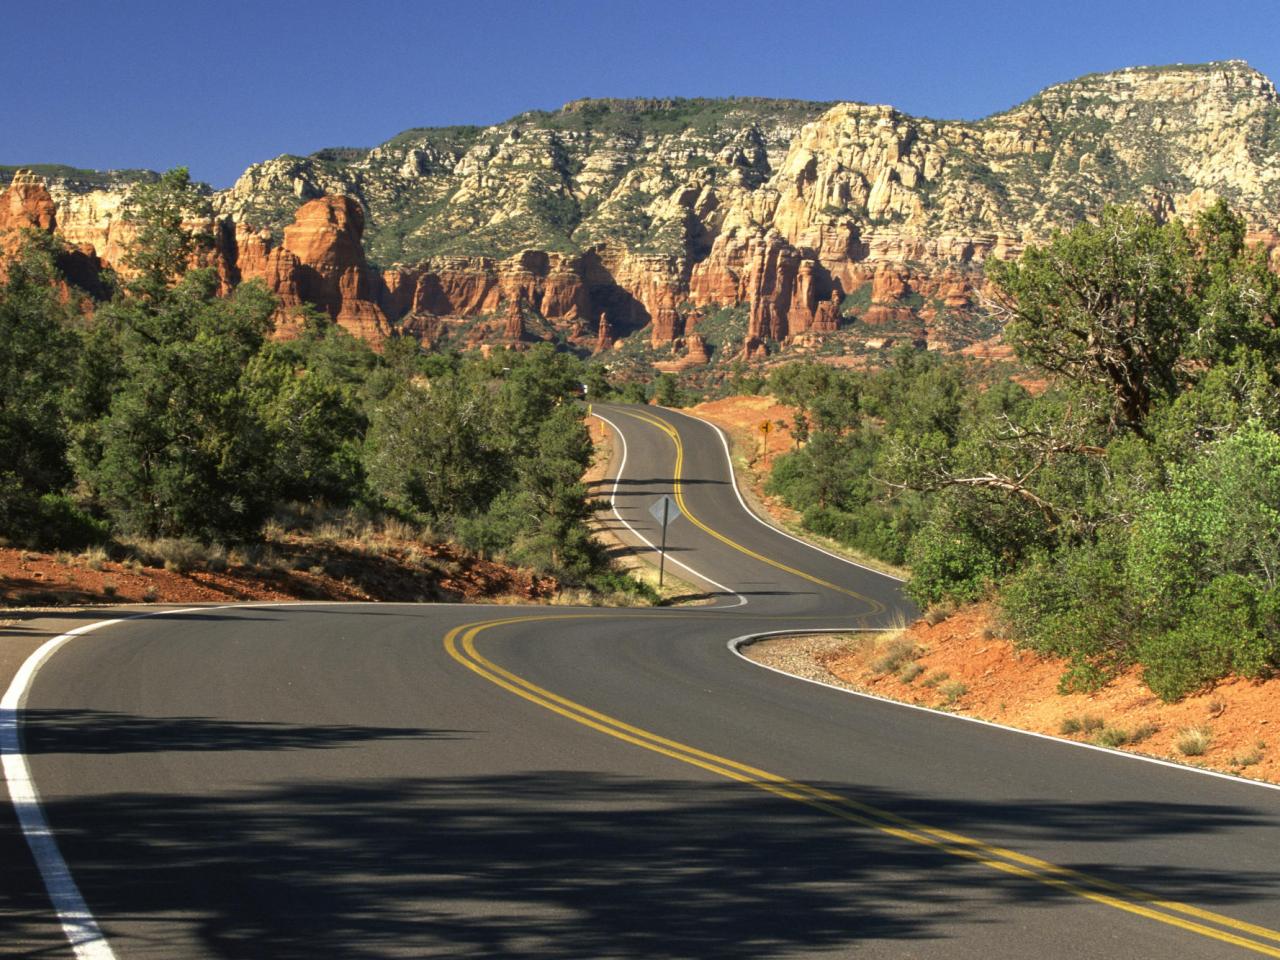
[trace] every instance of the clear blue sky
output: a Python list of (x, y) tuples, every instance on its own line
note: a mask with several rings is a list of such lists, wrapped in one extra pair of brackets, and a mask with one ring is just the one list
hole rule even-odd
[(1009, 107), (1048, 85), (1086, 73), (1135, 65), (1240, 58), (1280, 81), (1280, 2), (1276, 0), (1125, 0), (918, 2), (824, 2), (556, 0), (386, 0), (220, 0), (9, 0), (0, 6), (5, 51), (0, 70), (0, 164), (54, 162), (100, 168), (188, 166), (194, 177), (225, 187), (251, 162), (331, 146), (373, 146), (407, 127), (496, 122), (530, 108), (549, 109), (583, 96), (762, 96), (891, 103), (907, 112), (945, 118), (975, 118)]

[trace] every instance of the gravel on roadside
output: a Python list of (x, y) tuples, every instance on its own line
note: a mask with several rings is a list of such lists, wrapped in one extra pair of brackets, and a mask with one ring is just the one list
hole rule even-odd
[(866, 640), (866, 636), (853, 634), (817, 634), (780, 637), (761, 640), (741, 647), (741, 653), (754, 662), (809, 680), (815, 680), (848, 689), (861, 689), (854, 685), (841, 680), (829, 671), (826, 665), (830, 659), (859, 648)]

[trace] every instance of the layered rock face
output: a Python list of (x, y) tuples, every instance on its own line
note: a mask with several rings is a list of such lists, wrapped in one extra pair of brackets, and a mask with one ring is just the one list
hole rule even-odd
[(9, 188), (0, 193), (0, 232), (8, 236), (23, 229), (34, 229), (46, 232), (53, 232), (56, 225), (56, 206), (42, 179), (29, 171), (20, 170), (15, 173)]
[[(57, 229), (57, 207), (42, 178), (27, 170), (17, 170), (8, 188), (0, 192), (0, 280), (6, 275), (5, 263), (8, 258), (17, 255), (24, 241), (25, 231), (33, 230), (52, 234)], [(101, 263), (95, 255), (93, 247), (65, 245), (57, 258), (57, 265), (69, 283), (92, 295), (104, 294), (100, 281)]]
[(307, 303), (326, 313), (352, 333), (375, 342), (387, 337), (393, 329), (380, 303), (383, 286), (382, 276), (367, 263), (361, 241), (364, 229), (364, 214), (358, 202), (346, 197), (326, 197), (307, 202), (298, 209), (295, 221), (284, 230), (283, 244), (272, 249), (268, 235), (237, 232), (235, 250), (232, 260), (241, 280), (260, 279), (281, 298), (281, 316), (276, 329), (286, 336), (296, 331), (292, 324), (293, 308)]
[[(221, 221), (227, 282), (258, 276), (289, 306), (312, 302), (360, 336), (378, 337), (397, 328), (433, 340), (465, 335), (469, 342), (511, 342), (556, 333), (597, 352), (638, 333), (654, 345), (674, 344), (695, 364), (707, 357), (708, 343), (692, 329), (700, 312), (744, 303), (748, 329), (733, 351), (754, 358), (792, 342), (810, 343), (846, 329), (870, 342), (902, 339), (953, 348), (987, 338), (980, 303), (986, 258), (1007, 258), (1113, 203), (1140, 203), (1162, 215), (1190, 216), (1221, 196), (1247, 217), (1255, 240), (1275, 248), (1280, 209), (1280, 100), (1268, 78), (1235, 61), (1202, 65), (1132, 69), (1056, 85), (1010, 111), (972, 123), (914, 118), (886, 106), (768, 101), (580, 101), (552, 113), (528, 113), (493, 127), (411, 130), (372, 150), (329, 150), (308, 158), (284, 157), (251, 167), (231, 189), (211, 196)], [(67, 180), (49, 183), (56, 210), (33, 207), (29, 181), (11, 188), (5, 202), (115, 263), (126, 235), (117, 218), (121, 192)]]

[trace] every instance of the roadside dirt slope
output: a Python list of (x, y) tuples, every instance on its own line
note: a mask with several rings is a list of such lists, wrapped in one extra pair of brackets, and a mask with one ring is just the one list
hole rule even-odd
[[(933, 625), (921, 619), (899, 633), (875, 637), (809, 637), (779, 638), (752, 645), (746, 651), (751, 658), (785, 671), (906, 702), (945, 709), (1018, 728), (1086, 741), (1280, 784), (1280, 677), (1263, 682), (1232, 679), (1175, 704), (1163, 704), (1145, 685), (1135, 668), (1094, 694), (1059, 694), (1058, 682), (1067, 664), (1019, 650), (998, 635), (993, 608), (982, 603), (961, 610)], [(739, 480), (754, 507), (785, 528), (829, 548), (830, 544), (798, 529), (798, 515), (761, 490), (775, 457), (794, 446), (788, 427), (794, 412), (766, 396), (743, 396), (702, 403), (686, 411), (723, 427), (733, 442)], [(1202, 754), (1187, 755), (1179, 743), (1195, 747), (1192, 729), (1208, 737)], [(766, 444), (761, 442), (760, 422), (772, 422)]]
[[(753, 660), (793, 674), (904, 702), (943, 709), (1021, 729), (1093, 743), (1280, 784), (1280, 677), (1263, 682), (1232, 679), (1174, 704), (1164, 704), (1144, 685), (1139, 670), (1130, 670), (1098, 692), (1063, 694), (1057, 688), (1066, 662), (1020, 650), (995, 634), (993, 611), (981, 603), (962, 610), (933, 626), (921, 619), (901, 631), (881, 635), (778, 638), (753, 645), (744, 651)], [(1187, 754), (1197, 739), (1204, 739), (1203, 753)]]
[(447, 543), (427, 544), (391, 536), (314, 538), (288, 535), (247, 559), (219, 558), (194, 564), (205, 569), (182, 569), (180, 564), (148, 564), (124, 558), (110, 559), (100, 551), (71, 554), (0, 548), (0, 605), (7, 607), (41, 607), (109, 603), (186, 603), (302, 599), (333, 600), (537, 602), (552, 597), (558, 589), (554, 579), (530, 575), (528, 571), (474, 557)]

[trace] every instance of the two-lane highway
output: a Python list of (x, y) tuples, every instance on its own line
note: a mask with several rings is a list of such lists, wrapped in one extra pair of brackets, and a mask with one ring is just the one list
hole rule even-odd
[[(83, 949), (119, 958), (472, 956), (591, 957), (1280, 957), (1280, 792), (847, 694), (766, 672), (730, 651), (731, 639), (777, 630), (884, 625), (906, 609), (897, 582), (805, 546), (750, 517), (736, 495), (720, 435), (708, 425), (669, 410), (598, 407), (620, 439), (613, 474), (596, 493), (615, 496), (614, 527), (625, 541), (657, 540), (649, 504), (670, 493), (683, 511), (667, 539), (680, 576), (716, 597), (711, 607), (632, 610), (425, 605), (294, 605), (221, 608), (123, 622), (68, 641), (34, 676), (21, 717), (25, 759), (60, 853), (102, 935)], [(34, 931), (14, 930), (0, 950), (57, 957), (69, 949)]]

